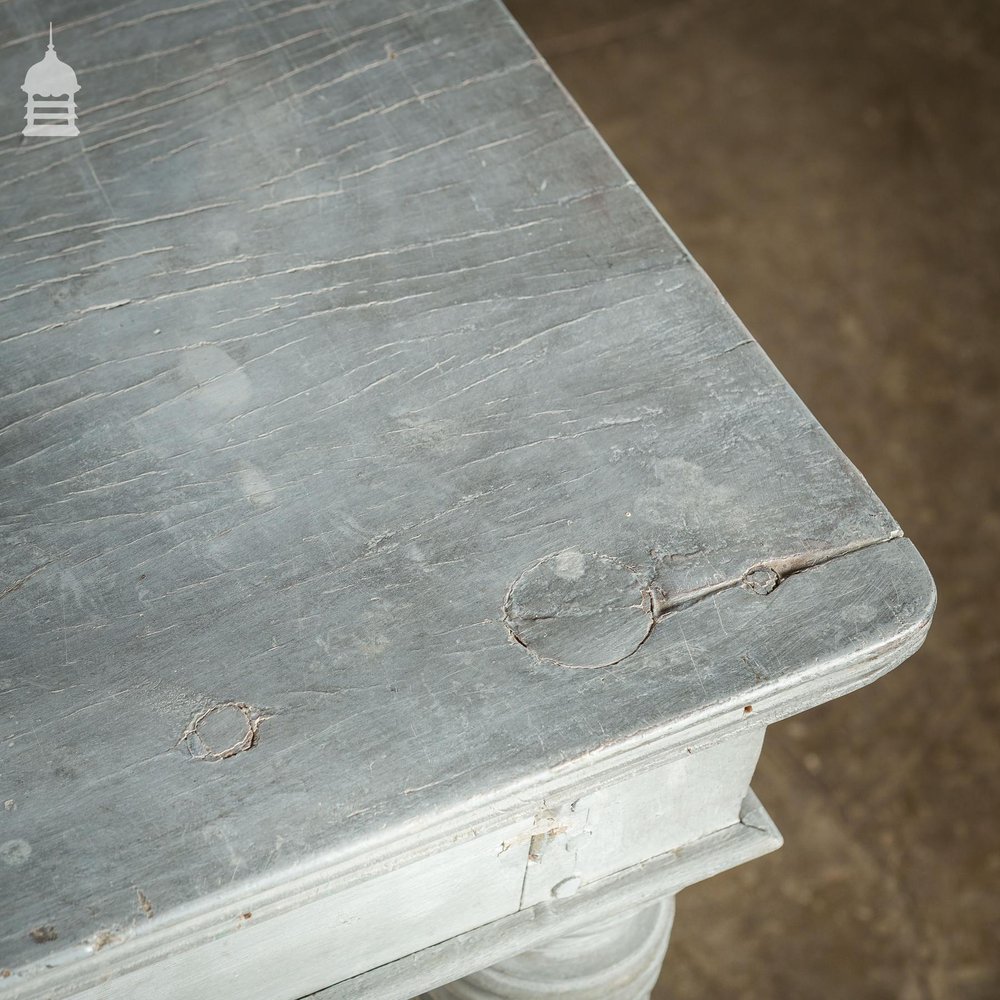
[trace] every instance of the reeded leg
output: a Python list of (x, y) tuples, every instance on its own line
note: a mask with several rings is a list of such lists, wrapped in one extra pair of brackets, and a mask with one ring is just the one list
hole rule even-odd
[(594, 1000), (647, 1000), (658, 977), (667, 947), (675, 906), (672, 896), (635, 911), (630, 911), (568, 934), (430, 993), (432, 1000)]

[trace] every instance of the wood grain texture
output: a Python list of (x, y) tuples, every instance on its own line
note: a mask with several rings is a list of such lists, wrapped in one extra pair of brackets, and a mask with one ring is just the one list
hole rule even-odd
[[(0, 432), (3, 535), (0, 800), (0, 895), (0, 992), (44, 996), (49, 966), (78, 969), (80, 985), (114, 973), (122, 944), (158, 956), (180, 926), (200, 941), (237, 933), (243, 910), (269, 920), (323, 894), (436, 853), (456, 838), (532, 818), (546, 794), (599, 787), (601, 782), (859, 687), (917, 648), (933, 611), (933, 588), (922, 562), (878, 500), (793, 394), (566, 97), (497, 2), (397, 2), (104, 5), (78, 0), (60, 29), (60, 52), (80, 78), (80, 139), (52, 142), (0, 137)], [(578, 594), (577, 554), (593, 553), (631, 568), (660, 594), (655, 628), (614, 667), (570, 671), (514, 642), (503, 620), (504, 595), (537, 561), (566, 552), (569, 605)], [(34, 60), (44, 29), (31, 2), (15, 0), (0, 7), (2, 120), (20, 121), (16, 75)], [(606, 601), (577, 617), (587, 645), (611, 644)], [(745, 572), (764, 562), (781, 568), (781, 585), (764, 595), (743, 585)]]

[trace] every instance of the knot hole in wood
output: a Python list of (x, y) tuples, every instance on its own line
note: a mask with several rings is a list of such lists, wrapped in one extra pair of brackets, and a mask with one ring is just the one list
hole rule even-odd
[(243, 702), (227, 702), (212, 705), (198, 712), (185, 728), (177, 744), (184, 743), (193, 759), (213, 761), (223, 760), (250, 749), (256, 744), (260, 724), (269, 717)]
[(648, 637), (667, 603), (664, 594), (652, 584), (651, 571), (633, 568), (607, 555), (566, 550), (543, 557), (515, 580), (504, 599), (503, 621), (513, 639), (540, 659), (568, 668), (595, 668), (615, 665), (635, 652)]

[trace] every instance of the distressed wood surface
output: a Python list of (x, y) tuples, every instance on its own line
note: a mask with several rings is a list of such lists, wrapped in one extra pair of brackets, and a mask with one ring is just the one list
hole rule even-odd
[(309, 1000), (359, 1000), (374, 996), (390, 1000), (411, 1000), (412, 994), (448, 984), (588, 926), (610, 919), (627, 910), (636, 910), (740, 864), (745, 863), (779, 848), (783, 842), (778, 830), (751, 791), (742, 805), (739, 821), (680, 850), (625, 869), (569, 897), (551, 899), (545, 904), (527, 908), (381, 967), (311, 995)]
[(49, 996), (49, 977), (69, 968), (82, 985), (179, 948), (240, 934), (246, 911), (262, 922), (479, 833), (531, 819), (546, 794), (590, 791), (619, 776), (853, 689), (893, 666), (919, 646), (933, 610), (933, 587), (919, 556), (577, 112), (500, 5), (492, 0), (316, 3), (65, 3), (56, 42), (80, 80), (78, 140), (21, 140), (21, 80), (48, 33), (33, 2), (0, 5), (0, 220), (0, 522), (2, 526), (0, 708), (0, 971), (0, 993)]

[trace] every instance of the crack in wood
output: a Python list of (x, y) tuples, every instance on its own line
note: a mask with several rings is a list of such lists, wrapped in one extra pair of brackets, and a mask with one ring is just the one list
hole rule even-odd
[(665, 617), (721, 592), (739, 587), (759, 597), (770, 595), (785, 579), (809, 569), (872, 546), (903, 537), (897, 529), (883, 537), (867, 539), (836, 547), (770, 558), (754, 564), (738, 576), (674, 594), (657, 581), (655, 569), (640, 570), (604, 554), (566, 550), (543, 557), (516, 578), (504, 598), (501, 619), (511, 638), (538, 660), (577, 670), (614, 666), (635, 654)]

